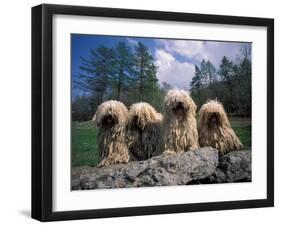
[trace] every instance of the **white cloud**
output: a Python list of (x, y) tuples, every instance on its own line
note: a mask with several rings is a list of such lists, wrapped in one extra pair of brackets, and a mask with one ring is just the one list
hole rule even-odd
[(162, 44), (165, 50), (171, 53), (177, 53), (183, 56), (189, 57), (193, 57), (197, 55), (202, 50), (203, 42), (201, 41), (195, 41), (177, 40), (160, 40), (159, 43)]
[[(172, 40), (158, 39), (156, 41), (155, 62), (158, 68), (157, 76), (161, 83), (165, 81), (167, 82), (176, 88), (190, 88), (190, 83), (195, 72), (194, 64), (203, 60), (203, 59), (210, 60), (215, 66), (218, 70), (220, 64), (223, 57), (224, 56), (228, 57), (230, 60), (235, 61), (237, 56), (239, 53), (242, 43), (228, 42), (202, 41), (182, 40)], [(183, 57), (180, 62), (178, 55)], [(186, 61), (182, 62), (184, 58)]]
[(194, 65), (190, 63), (177, 61), (175, 57), (166, 51), (162, 49), (156, 49), (155, 56), (155, 62), (158, 67), (157, 76), (160, 82), (160, 83), (165, 82), (166, 82), (173, 86), (174, 88), (189, 89), (191, 80), (194, 74)]
[(217, 68), (220, 64), (221, 60), (223, 56), (227, 56), (230, 59), (234, 61), (239, 53), (239, 50), (241, 46), (241, 43), (227, 42), (203, 41), (181, 40), (162, 40), (164, 39), (155, 41), (160, 47), (165, 49), (168, 53), (182, 55), (180, 56), (185, 57), (201, 62), (203, 59), (210, 60)]

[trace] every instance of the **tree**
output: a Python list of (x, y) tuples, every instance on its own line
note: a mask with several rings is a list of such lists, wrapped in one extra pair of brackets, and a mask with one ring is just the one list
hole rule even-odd
[(216, 69), (214, 65), (208, 60), (206, 63), (206, 71), (208, 79), (208, 83), (210, 84), (216, 81)]
[(157, 67), (152, 63), (147, 67), (146, 76), (146, 80), (144, 83), (144, 94), (145, 100), (153, 105), (155, 105), (155, 101), (157, 92), (159, 92), (159, 89), (158, 80), (156, 75), (157, 71)]
[(83, 121), (90, 120), (93, 115), (92, 109), (91, 108), (91, 104), (90, 97), (85, 95), (81, 95), (83, 96), (76, 96), (72, 101), (72, 121)]
[(115, 63), (116, 69), (115, 67), (116, 72), (116, 76), (114, 77), (114, 81), (117, 85), (117, 90), (116, 99), (119, 101), (122, 90), (127, 90), (127, 88), (131, 83), (131, 75), (136, 72), (134, 72), (134, 58), (130, 48), (125, 42), (119, 42), (117, 45), (116, 50)]
[(218, 74), (219, 75), (221, 80), (223, 81), (227, 81), (231, 79), (231, 78), (234, 74), (233, 68), (234, 66), (232, 62), (228, 60), (228, 59), (225, 55), (222, 59), (221, 63), (219, 67)]
[(201, 62), (199, 68), (200, 66), (200, 78), (202, 86), (207, 86), (208, 84), (207, 70), (206, 63), (205, 59), (204, 58)]
[(251, 92), (252, 88), (251, 83), (251, 72), (252, 74), (251, 64), (250, 60), (248, 58), (244, 58), (240, 65), (239, 66), (239, 75), (240, 87), (239, 94), (241, 106), (240, 105), (239, 112), (248, 116), (252, 115), (251, 114)]
[(82, 63), (80, 70), (84, 72), (80, 74), (78, 81), (75, 81), (75, 84), (79, 86), (83, 89), (91, 93), (98, 100), (97, 104), (101, 103), (104, 99), (104, 95), (105, 95), (108, 88), (110, 79), (114, 76), (115, 56), (114, 49), (103, 46), (101, 46), (96, 49), (90, 51), (90, 55), (88, 59), (81, 57)]
[(199, 66), (195, 65), (195, 73), (194, 77), (193, 77), (190, 85), (191, 87), (191, 91), (198, 91), (201, 87), (202, 89), (202, 83), (201, 79), (202, 77), (201, 70), (197, 67)]
[(229, 113), (233, 113), (238, 116), (251, 116), (251, 50), (251, 46), (243, 44), (241, 47), (240, 56), (236, 64), (231, 61), (225, 56), (222, 59), (217, 74), (215, 68), (210, 61), (202, 60), (199, 66), (195, 66), (195, 73), (190, 84), (191, 95), (199, 108), (207, 99), (219, 99), (224, 105), (225, 110)]
[(206, 86), (205, 87), (212, 83), (216, 81), (216, 69), (214, 65), (208, 60), (203, 59), (200, 64), (200, 78), (202, 86)]
[(135, 59), (136, 77), (136, 82), (138, 85), (138, 101), (142, 101), (146, 87), (149, 83), (148, 84), (149, 78), (151, 82), (152, 80), (154, 85), (157, 81), (153, 78), (156, 78), (156, 67), (153, 63), (153, 58), (148, 49), (145, 45), (140, 42), (139, 41), (137, 47), (136, 45), (135, 54)]
[(241, 45), (240, 51), (242, 58), (242, 60), (245, 58), (250, 61), (251, 61), (251, 57), (252, 53), (251, 43), (245, 43)]
[(191, 96), (195, 99), (197, 103), (201, 105), (202, 103), (201, 89), (203, 88), (202, 79), (202, 73), (198, 66), (196, 64), (195, 66), (195, 74), (190, 84)]
[(167, 82), (162, 82), (162, 89), (166, 94), (170, 89), (174, 88)]
[(95, 49), (90, 51), (90, 56), (86, 58), (81, 57), (82, 63), (80, 67), (81, 72), (78, 79), (74, 81), (75, 86), (78, 87), (87, 93), (92, 107), (94, 111), (101, 102), (108, 99), (113, 99), (120, 100), (128, 106), (138, 101), (145, 101), (160, 108), (159, 102), (162, 98), (162, 92), (156, 75), (157, 73), (157, 68), (154, 63), (153, 58), (147, 47), (143, 43), (139, 42), (134, 51), (124, 42), (120, 42), (113, 48), (109, 48), (103, 45), (99, 46)]

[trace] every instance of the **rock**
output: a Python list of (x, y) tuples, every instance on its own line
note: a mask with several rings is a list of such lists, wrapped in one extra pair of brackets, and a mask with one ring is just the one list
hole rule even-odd
[(144, 161), (129, 162), (128, 164), (122, 164), (114, 165), (102, 168), (90, 167), (76, 167), (72, 169), (72, 189), (75, 190), (85, 189), (112, 188), (137, 187), (157, 186), (178, 185), (185, 185), (192, 181), (199, 181), (209, 177), (215, 175), (219, 162), (218, 151), (209, 147), (205, 147), (199, 149), (186, 152), (181, 154), (165, 155), (160, 155)]
[(251, 163), (251, 151), (249, 150), (245, 150), (243, 151), (234, 151), (227, 154), (221, 157), (220, 160), (219, 166), (217, 171), (222, 171), (222, 173), (220, 172), (216, 172), (217, 178), (218, 178), (218, 182), (234, 182), (247, 181), (251, 181), (252, 170)]
[(217, 169), (213, 175), (208, 178), (202, 180), (196, 181), (191, 182), (195, 184), (198, 183), (220, 183), (241, 182), (250, 182), (252, 173), (251, 168), (251, 150), (244, 150), (242, 151), (234, 151), (222, 156), (220, 156), (219, 160), (219, 164)]
[(206, 147), (191, 151), (180, 154), (158, 156), (144, 161), (129, 162), (128, 164), (120, 164), (102, 168), (90, 167), (76, 167), (72, 169), (72, 189), (75, 190), (85, 189), (137, 187), (160, 186), (195, 184), (220, 183), (241, 182), (247, 182), (251, 181), (251, 150), (234, 151), (222, 156), (218, 157), (218, 151), (209, 147)]

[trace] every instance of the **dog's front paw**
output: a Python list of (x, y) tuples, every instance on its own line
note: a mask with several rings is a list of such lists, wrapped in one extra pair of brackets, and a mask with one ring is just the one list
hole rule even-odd
[(165, 151), (164, 149), (163, 155), (169, 155), (177, 153), (176, 152), (170, 149), (166, 149)]
[(104, 167), (108, 165), (108, 161), (105, 159), (103, 159), (103, 161), (102, 159), (98, 165), (99, 168)]

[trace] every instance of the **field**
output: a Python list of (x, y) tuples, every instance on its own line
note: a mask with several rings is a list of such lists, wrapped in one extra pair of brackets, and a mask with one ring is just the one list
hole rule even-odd
[(97, 129), (90, 120), (89, 122), (73, 122), (72, 125), (72, 153), (71, 157), (72, 161), (72, 167), (89, 165), (90, 166), (96, 166), (98, 161), (98, 157), (97, 138)]
[[(81, 166), (96, 166), (98, 161), (97, 138), (97, 129), (90, 120), (87, 122), (73, 122), (72, 125), (72, 167)], [(247, 118), (231, 118), (230, 120), (233, 128), (237, 135), (240, 139), (243, 144), (245, 149), (251, 149), (251, 119)]]

